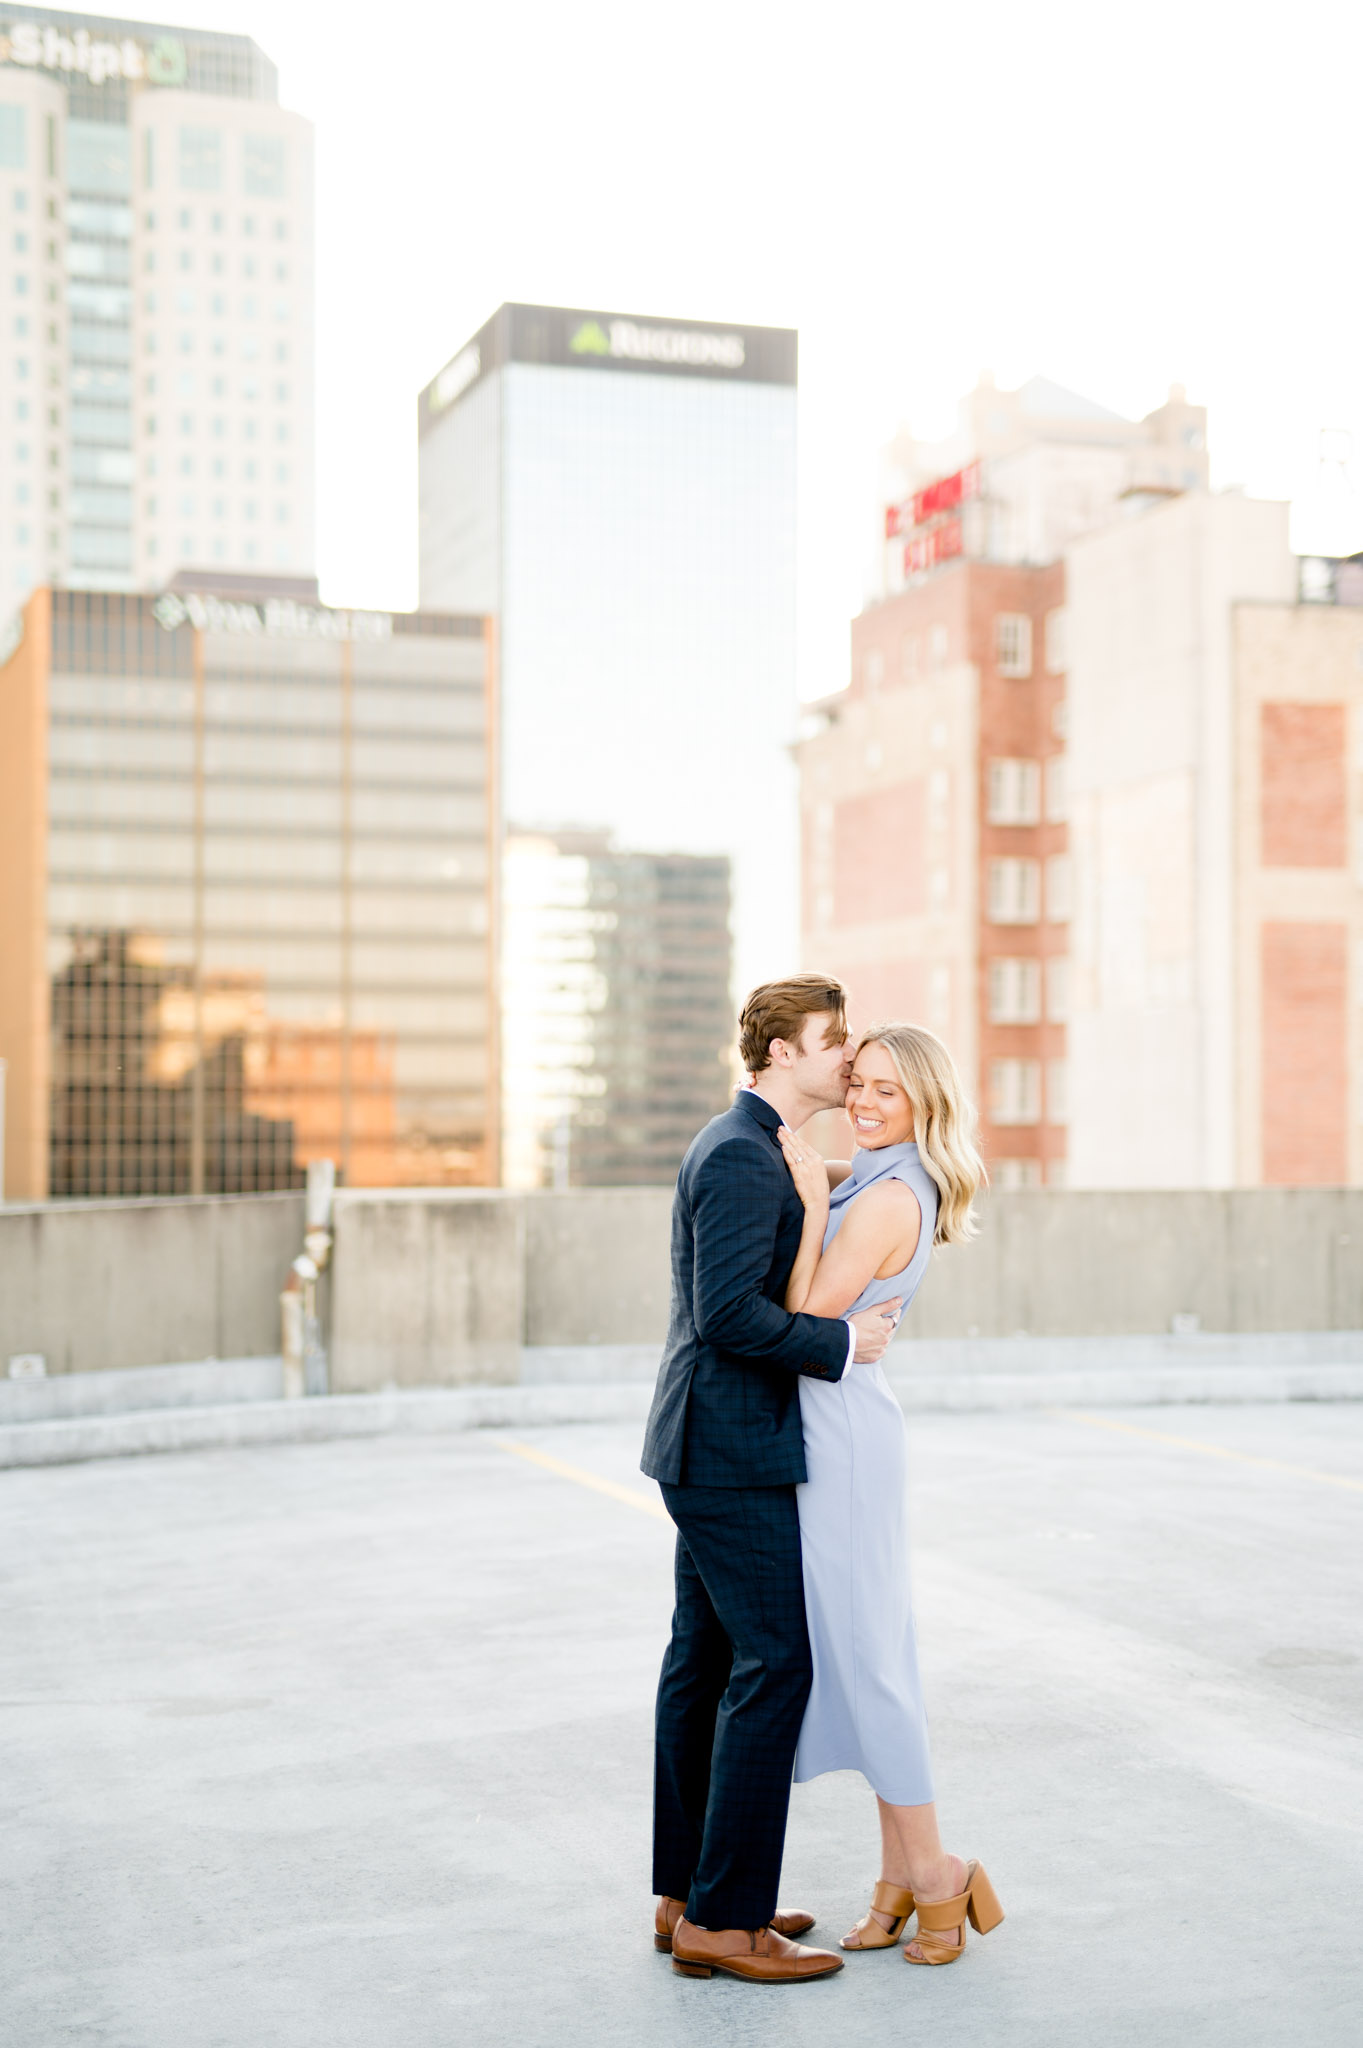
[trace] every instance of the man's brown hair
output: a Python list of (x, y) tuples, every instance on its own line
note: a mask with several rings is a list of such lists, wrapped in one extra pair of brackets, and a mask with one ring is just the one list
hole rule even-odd
[(846, 1012), (847, 992), (834, 977), (810, 973), (797, 975), (757, 987), (748, 995), (740, 1014), (740, 1055), (745, 1071), (756, 1074), (770, 1065), (770, 1046), (775, 1039), (798, 1042), (806, 1017), (826, 1011), (832, 1013), (835, 1031), (841, 1039), (847, 1036)]

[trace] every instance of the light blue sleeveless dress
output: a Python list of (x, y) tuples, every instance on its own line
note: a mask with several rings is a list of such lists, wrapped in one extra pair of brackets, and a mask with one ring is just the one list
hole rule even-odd
[[(925, 1804), (934, 1798), (910, 1593), (906, 1440), (903, 1414), (880, 1365), (852, 1364), (835, 1384), (801, 1375), (799, 1387), (808, 1479), (796, 1488), (813, 1680), (793, 1767), (797, 1783), (837, 1769), (859, 1769), (882, 1799), (897, 1805)], [(895, 1177), (910, 1186), (923, 1212), (919, 1240), (909, 1267), (893, 1278), (871, 1280), (848, 1314), (899, 1295), (907, 1308), (930, 1261), (939, 1195), (912, 1142), (856, 1153), (851, 1174), (831, 1195), (825, 1250), (855, 1200), (870, 1187)]]

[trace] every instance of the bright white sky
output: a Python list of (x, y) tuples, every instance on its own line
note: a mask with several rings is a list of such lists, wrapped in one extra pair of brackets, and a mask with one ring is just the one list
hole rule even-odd
[[(1363, 547), (1363, 267), (1358, 228), (1363, 11), (1354, 0), (1155, 0), (1122, 9), (1084, 0), (861, 1), (840, 8), (746, 0), (484, 0), (472, 6), (305, 0), (170, 0), (166, 19), (252, 33), (281, 67), (281, 99), (318, 125), (320, 574), (329, 600), (403, 607), (415, 602), (415, 392), (503, 299), (799, 327), (801, 346), (801, 691), (816, 695), (845, 681), (847, 620), (861, 602), (880, 448), (900, 421), (936, 436), (983, 365), (1008, 387), (1040, 372), (1131, 416), (1157, 405), (1175, 379), (1209, 409), (1215, 483), (1295, 500), (1297, 545), (1331, 552)], [(1317, 458), (1321, 428), (1351, 430), (1356, 453), (1348, 494), (1330, 495)]]

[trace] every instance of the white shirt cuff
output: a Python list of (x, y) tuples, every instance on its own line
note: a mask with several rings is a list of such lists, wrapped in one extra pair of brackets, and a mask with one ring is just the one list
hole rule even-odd
[(845, 1318), (849, 1331), (849, 1344), (844, 1371), (851, 1367), (854, 1360), (857, 1338), (857, 1330), (850, 1318)]

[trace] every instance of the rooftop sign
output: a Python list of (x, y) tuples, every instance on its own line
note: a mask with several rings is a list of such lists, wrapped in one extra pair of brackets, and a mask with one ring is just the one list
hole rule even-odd
[(419, 429), (421, 433), (492, 371), (512, 362), (581, 370), (590, 374), (621, 373), (733, 380), (794, 386), (797, 380), (797, 333), (790, 329), (733, 327), (572, 308), (506, 304), (446, 365), (419, 396)]
[[(82, 27), (69, 34), (55, 26), (20, 20), (0, 29), (0, 63), (84, 76), (95, 86), (116, 80), (144, 82), (170, 88), (185, 84), (188, 71), (185, 44), (177, 37), (163, 34), (148, 42), (129, 36), (103, 38)], [(110, 22), (111, 31), (121, 25)]]

